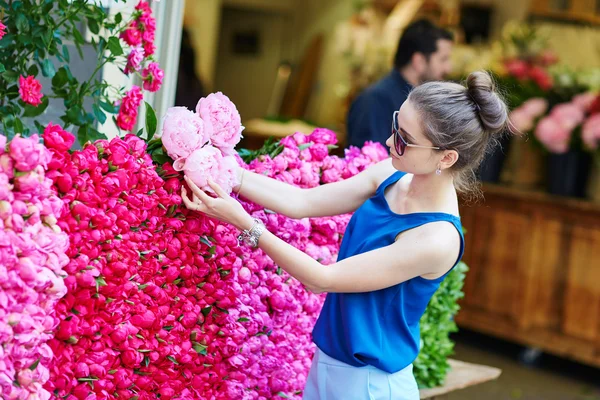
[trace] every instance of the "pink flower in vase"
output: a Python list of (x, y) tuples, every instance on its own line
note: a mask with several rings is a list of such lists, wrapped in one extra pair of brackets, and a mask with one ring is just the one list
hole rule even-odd
[(550, 116), (560, 124), (565, 129), (570, 132), (576, 127), (582, 123), (584, 119), (584, 113), (581, 108), (576, 105), (572, 103), (563, 103), (557, 105), (553, 107), (551, 111)]
[(164, 72), (163, 71), (156, 62), (151, 62), (143, 71), (142, 76), (144, 80), (143, 86), (146, 91), (155, 92), (159, 90), (162, 84), (164, 76)]
[(524, 61), (517, 59), (513, 59), (505, 61), (505, 67), (509, 74), (521, 80), (526, 79), (528, 75), (529, 68), (528, 64)]
[(536, 65), (531, 68), (529, 72), (529, 76), (533, 81), (537, 83), (538, 86), (544, 90), (548, 90), (552, 88), (554, 84), (552, 77), (544, 68)]
[(42, 87), (39, 81), (34, 78), (36, 77), (30, 76), (25, 77), (21, 76), (19, 78), (19, 93), (22, 100), (26, 103), (35, 106), (39, 106), (42, 102), (41, 100), (43, 96), (41, 92)]
[(533, 98), (524, 102), (518, 109), (521, 109), (531, 117), (535, 119), (543, 115), (548, 109), (548, 101), (543, 98)]
[(524, 108), (520, 107), (510, 112), (509, 118), (511, 126), (511, 131), (516, 134), (523, 134), (530, 131), (534, 126), (534, 117), (530, 114), (529, 114)]
[(574, 96), (571, 102), (579, 107), (585, 112), (588, 112), (593, 104), (597, 97), (597, 94), (593, 92), (587, 92)]

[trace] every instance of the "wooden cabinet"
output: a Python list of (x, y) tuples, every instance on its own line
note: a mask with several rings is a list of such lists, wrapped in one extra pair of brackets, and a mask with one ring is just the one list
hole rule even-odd
[(529, 193), (492, 185), (484, 187), (485, 200), (475, 205), (461, 207), (463, 225), (467, 230), (464, 260), (470, 267), (465, 283), (465, 294), (457, 320), (460, 326), (530, 346), (539, 347), (545, 351), (600, 367), (600, 205), (578, 200), (558, 198), (540, 193)]

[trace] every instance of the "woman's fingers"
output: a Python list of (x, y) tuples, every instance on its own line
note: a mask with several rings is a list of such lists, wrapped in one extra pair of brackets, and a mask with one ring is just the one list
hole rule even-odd
[(211, 179), (209, 179), (208, 182), (209, 185), (215, 192), (220, 198), (224, 198), (225, 199), (229, 197), (229, 196), (222, 188), (222, 187)]
[(209, 196), (202, 190), (190, 179), (186, 176), (184, 178), (186, 182), (192, 191), (195, 196), (203, 203), (207, 205), (208, 205), (212, 204), (210, 203), (213, 199)]
[(194, 211), (200, 211), (204, 212), (205, 210), (204, 204), (200, 202), (195, 202), (191, 200), (188, 198), (186, 189), (183, 186), (181, 196), (184, 203), (187, 208)]

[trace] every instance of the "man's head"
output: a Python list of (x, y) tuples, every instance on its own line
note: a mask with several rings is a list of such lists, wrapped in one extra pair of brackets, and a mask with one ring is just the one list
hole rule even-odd
[(452, 33), (436, 26), (428, 20), (419, 20), (410, 24), (405, 30), (398, 44), (398, 48), (394, 60), (394, 64), (397, 69), (402, 70), (409, 66), (419, 83), (434, 80), (441, 80), (451, 72), (451, 56), (453, 37)]

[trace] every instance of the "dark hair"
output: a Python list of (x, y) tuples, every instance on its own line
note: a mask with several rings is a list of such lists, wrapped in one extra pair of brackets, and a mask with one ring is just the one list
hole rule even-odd
[(397, 68), (402, 68), (409, 64), (412, 58), (415, 53), (421, 53), (428, 59), (430, 55), (434, 53), (438, 50), (437, 45), (438, 40), (448, 40), (452, 41), (453, 37), (452, 33), (444, 29), (438, 27), (428, 20), (423, 19), (414, 22), (407, 26), (402, 35), (399, 41), (397, 51), (394, 58), (394, 66)]
[(495, 84), (490, 74), (482, 70), (469, 74), (465, 85), (449, 82), (429, 82), (416, 87), (409, 95), (408, 99), (419, 115), (424, 134), (435, 146), (445, 150), (456, 150), (459, 156), (458, 160), (450, 169), (455, 178), (455, 186), (459, 192), (468, 193), (480, 197), (475, 172), (486, 154), (498, 143), (496, 137), (507, 132), (508, 122), (508, 109), (504, 101), (496, 91)]

